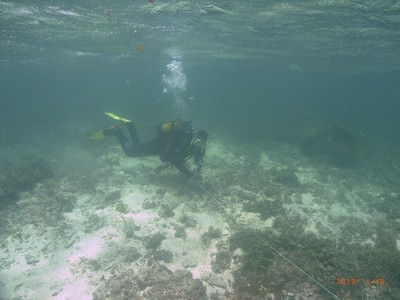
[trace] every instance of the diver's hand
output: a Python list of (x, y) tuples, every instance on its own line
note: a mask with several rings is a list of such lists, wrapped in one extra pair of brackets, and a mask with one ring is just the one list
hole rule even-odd
[(194, 180), (199, 179), (201, 177), (200, 174), (201, 166), (197, 164), (196, 163), (193, 167), (191, 174), (189, 177), (189, 179)]
[(198, 175), (199, 174), (195, 171), (193, 171), (189, 177), (189, 180), (196, 180), (196, 179)]
[(196, 171), (193, 171), (190, 176), (189, 179), (189, 180), (193, 180), (193, 181), (197, 180), (201, 180), (202, 177), (201, 176), (200, 172)]

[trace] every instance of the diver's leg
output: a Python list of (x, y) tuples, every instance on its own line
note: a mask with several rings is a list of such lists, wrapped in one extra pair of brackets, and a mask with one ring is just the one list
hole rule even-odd
[(140, 139), (137, 133), (137, 132), (136, 128), (133, 122), (126, 122), (125, 125), (128, 130), (130, 137), (132, 141), (133, 145), (139, 144), (140, 143)]
[(110, 128), (103, 131), (106, 136), (111, 135), (115, 135), (118, 140), (126, 156), (132, 156), (133, 146), (131, 142), (126, 138), (122, 131), (120, 127), (114, 126)]
[[(160, 137), (155, 138), (147, 142), (132, 145), (132, 144), (123, 133), (121, 128), (115, 126), (111, 128), (104, 131), (106, 135), (115, 135), (119, 142), (125, 154), (130, 157), (134, 157), (153, 156), (159, 155), (161, 153), (163, 141)], [(138, 137), (136, 135), (136, 142), (138, 141)], [(132, 131), (133, 133), (137, 131)]]

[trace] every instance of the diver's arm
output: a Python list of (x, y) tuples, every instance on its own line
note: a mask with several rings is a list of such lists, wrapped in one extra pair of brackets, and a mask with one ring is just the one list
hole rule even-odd
[(198, 173), (200, 172), (204, 164), (204, 151), (196, 151), (194, 154), (195, 172)]
[(188, 178), (189, 178), (193, 175), (191, 171), (182, 163), (173, 163), (174, 168), (175, 167)]

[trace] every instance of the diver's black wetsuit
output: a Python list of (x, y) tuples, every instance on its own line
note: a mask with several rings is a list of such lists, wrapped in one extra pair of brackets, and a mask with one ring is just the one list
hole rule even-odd
[(161, 159), (164, 163), (169, 163), (175, 167), (187, 177), (191, 177), (193, 173), (183, 164), (188, 159), (193, 156), (197, 169), (196, 171), (199, 172), (203, 164), (204, 150), (195, 147), (193, 142), (194, 134), (192, 131), (186, 132), (158, 133), (158, 137), (146, 142), (141, 143), (134, 125), (132, 122), (125, 123), (128, 130), (132, 143), (131, 143), (118, 126), (114, 131), (114, 133), (120, 143), (125, 154), (130, 157), (154, 156), (159, 155)]

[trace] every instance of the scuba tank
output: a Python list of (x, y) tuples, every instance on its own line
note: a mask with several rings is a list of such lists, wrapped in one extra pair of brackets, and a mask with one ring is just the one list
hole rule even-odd
[(165, 135), (178, 134), (182, 133), (183, 134), (189, 134), (193, 133), (193, 131), (192, 122), (188, 121), (184, 121), (179, 119), (177, 119), (173, 121), (166, 122), (158, 126), (157, 127), (156, 131), (159, 136)]

